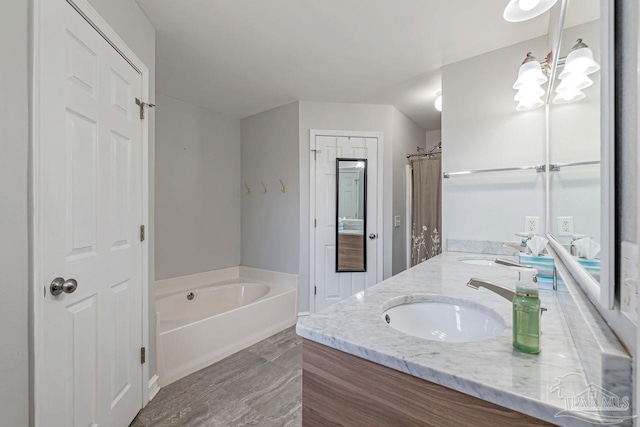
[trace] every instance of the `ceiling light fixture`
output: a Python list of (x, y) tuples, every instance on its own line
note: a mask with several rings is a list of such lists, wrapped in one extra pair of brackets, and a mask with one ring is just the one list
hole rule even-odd
[(520, 22), (535, 18), (546, 12), (556, 4), (558, 0), (510, 0), (504, 11), (503, 18), (509, 22)]
[(590, 48), (579, 38), (565, 59), (563, 69), (559, 76), (560, 82), (555, 91), (556, 95), (553, 101), (554, 104), (561, 104), (573, 102), (585, 98), (585, 94), (581, 90), (592, 85), (593, 81), (587, 76), (596, 72), (600, 69), (600, 65), (593, 59), (593, 54)]
[(435, 109), (441, 112), (442, 110), (442, 98), (441, 91), (438, 91), (436, 94), (436, 98), (434, 104)]

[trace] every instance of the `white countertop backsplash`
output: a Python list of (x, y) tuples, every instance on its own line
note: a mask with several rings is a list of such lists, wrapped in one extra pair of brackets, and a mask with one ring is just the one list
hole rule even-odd
[[(564, 397), (578, 394), (588, 387), (580, 378), (602, 378), (601, 374), (587, 372), (577, 351), (598, 351), (594, 349), (577, 349), (554, 291), (540, 291), (541, 304), (549, 310), (542, 317), (541, 353), (536, 355), (524, 354), (512, 348), (512, 305), (502, 297), (485, 289), (475, 290), (465, 286), (469, 279), (475, 277), (496, 282), (514, 289), (518, 273), (513, 269), (501, 266), (478, 266), (459, 262), (461, 258), (479, 255), (466, 253), (446, 253), (425, 262), (299, 321), (296, 330), (301, 337), (482, 399), (560, 425), (589, 425), (572, 417), (554, 417), (557, 413), (566, 409)], [(404, 334), (388, 326), (381, 317), (384, 303), (394, 297), (417, 294), (436, 294), (466, 299), (483, 304), (499, 313), (508, 325), (502, 334), (490, 340), (466, 343), (448, 343), (426, 340)], [(562, 398), (552, 386), (569, 373), (562, 385)]]

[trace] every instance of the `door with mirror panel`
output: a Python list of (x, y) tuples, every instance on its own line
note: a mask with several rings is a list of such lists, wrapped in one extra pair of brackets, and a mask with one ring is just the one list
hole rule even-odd
[(313, 269), (313, 276), (315, 287), (315, 310), (317, 311), (378, 283), (377, 224), (378, 210), (378, 139), (370, 137), (326, 136), (319, 135), (315, 137), (314, 176), (315, 204), (313, 238), (314, 242)]

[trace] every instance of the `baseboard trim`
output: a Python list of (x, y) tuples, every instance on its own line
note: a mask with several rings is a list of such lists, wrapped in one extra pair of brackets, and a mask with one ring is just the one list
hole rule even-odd
[(297, 316), (298, 318), (305, 317), (310, 315), (310, 312), (306, 311), (302, 312), (299, 312)]
[(150, 401), (156, 396), (160, 389), (160, 388), (158, 384), (159, 377), (156, 373), (149, 381), (148, 386), (148, 393), (149, 401)]

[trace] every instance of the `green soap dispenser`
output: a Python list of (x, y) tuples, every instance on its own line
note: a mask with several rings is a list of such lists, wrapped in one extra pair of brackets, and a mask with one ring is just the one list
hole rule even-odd
[(541, 305), (538, 287), (534, 280), (538, 270), (528, 268), (518, 269), (520, 272), (520, 277), (516, 287), (516, 294), (513, 300), (513, 347), (522, 352), (527, 353), (535, 354), (540, 352), (540, 335)]

